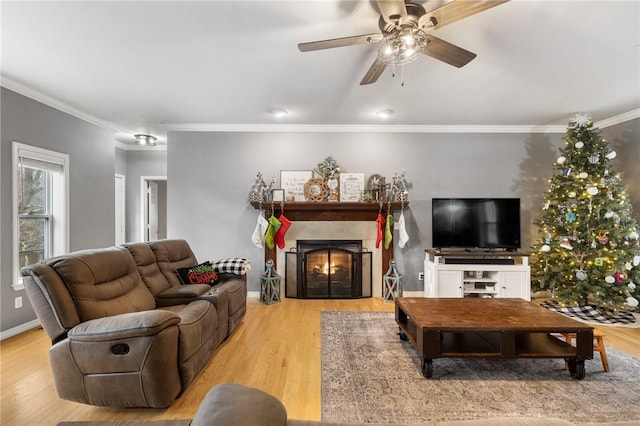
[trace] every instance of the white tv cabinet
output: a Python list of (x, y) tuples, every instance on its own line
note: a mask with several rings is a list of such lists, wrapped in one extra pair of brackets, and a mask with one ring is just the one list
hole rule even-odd
[[(481, 297), (520, 298), (530, 301), (531, 293), (530, 268), (528, 264), (528, 254), (522, 253), (500, 252), (493, 252), (441, 251), (429, 249), (425, 251), (424, 272), (424, 297)], [(514, 264), (503, 264), (509, 262)]]

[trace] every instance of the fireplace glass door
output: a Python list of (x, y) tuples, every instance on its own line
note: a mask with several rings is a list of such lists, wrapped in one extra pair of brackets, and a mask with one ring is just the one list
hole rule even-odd
[(371, 296), (371, 252), (362, 252), (362, 241), (304, 241), (298, 241), (298, 250), (294, 252), (288, 252), (286, 259), (287, 264), (285, 282), (287, 297), (306, 298), (358, 298)]

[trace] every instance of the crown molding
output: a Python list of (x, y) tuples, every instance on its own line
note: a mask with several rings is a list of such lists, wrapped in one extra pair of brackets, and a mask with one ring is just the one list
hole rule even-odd
[(385, 133), (563, 133), (567, 130), (565, 125), (532, 126), (528, 125), (335, 125), (289, 124), (238, 124), (175, 123), (163, 125), (169, 131), (198, 132), (327, 132), (342, 133), (357, 132), (364, 133), (368, 132)]
[(30, 98), (51, 107), (85, 121), (110, 131), (116, 132), (121, 131), (115, 124), (87, 113), (61, 101), (36, 90), (28, 87), (11, 79), (4, 76), (0, 76), (0, 85), (8, 89)]
[[(566, 125), (354, 125), (344, 124), (340, 125), (304, 124), (247, 124), (183, 123), (169, 123), (162, 126), (169, 131), (196, 132), (290, 132), (315, 133), (319, 132), (338, 133), (365, 133), (369, 132), (384, 133), (555, 133), (566, 133)], [(114, 123), (101, 119), (4, 76), (0, 75), (0, 86), (16, 92), (56, 109), (110, 131), (128, 133), (120, 128)], [(603, 129), (618, 124), (635, 119), (640, 118), (640, 109), (636, 109), (594, 123), (595, 127)], [(158, 145), (154, 147), (144, 147), (126, 144), (116, 140), (115, 147), (125, 150), (167, 150), (166, 145)]]
[(631, 111), (596, 122), (594, 126), (602, 129), (608, 127), (626, 122), (635, 119), (640, 118), (640, 108)]

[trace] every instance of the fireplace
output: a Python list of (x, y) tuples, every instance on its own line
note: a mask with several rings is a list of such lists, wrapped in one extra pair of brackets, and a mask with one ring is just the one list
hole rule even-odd
[(362, 241), (356, 240), (297, 240), (296, 249), (286, 252), (285, 256), (285, 297), (311, 299), (328, 299), (337, 298), (341, 299), (371, 297), (372, 279), (372, 257), (370, 252), (362, 247)]

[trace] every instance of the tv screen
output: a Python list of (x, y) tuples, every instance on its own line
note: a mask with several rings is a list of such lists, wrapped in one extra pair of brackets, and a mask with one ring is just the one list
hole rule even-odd
[(506, 249), (513, 250), (521, 247), (520, 236), (520, 200), (516, 198), (433, 198), (432, 203), (432, 244), (434, 248), (455, 248)]

